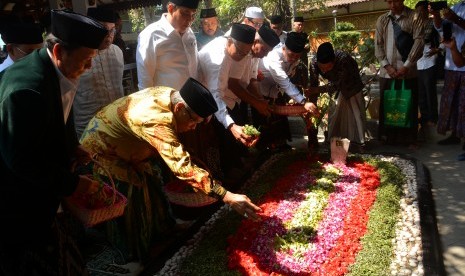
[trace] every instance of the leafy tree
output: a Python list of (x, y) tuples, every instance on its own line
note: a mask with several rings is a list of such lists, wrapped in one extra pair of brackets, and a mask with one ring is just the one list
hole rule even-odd
[[(292, 14), (291, 0), (260, 0), (262, 1), (254, 0), (212, 0), (212, 7), (216, 8), (222, 27), (227, 28), (233, 22), (237, 22), (241, 19), (246, 8), (252, 6), (256, 6), (260, 7), (264, 10), (266, 17), (275, 14), (279, 14), (285, 17), (285, 29), (290, 29), (290, 23), (294, 14)], [(318, 9), (324, 9), (324, 3), (329, 0), (294, 0), (295, 10), (298, 11), (307, 11), (314, 7)], [(305, 12), (297, 12), (299, 15)]]
[(359, 43), (360, 38), (361, 34), (360, 32), (355, 30), (354, 24), (347, 22), (341, 22), (336, 23), (336, 31), (329, 32), (329, 37), (334, 48), (342, 50), (351, 53), (356, 49)]
[[(421, 0), (405, 0), (404, 3), (404, 5), (409, 7), (413, 9), (415, 7), (416, 3), (417, 3)], [(447, 1), (449, 6), (451, 6), (461, 1), (462, 0), (449, 0)], [(437, 0), (432, 0), (435, 1), (439, 1)]]

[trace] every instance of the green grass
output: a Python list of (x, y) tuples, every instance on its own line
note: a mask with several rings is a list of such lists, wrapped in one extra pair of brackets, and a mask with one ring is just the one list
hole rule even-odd
[(381, 179), (381, 184), (377, 191), (377, 198), (371, 209), (369, 214), (370, 218), (366, 235), (361, 240), (362, 249), (356, 257), (356, 262), (349, 267), (350, 275), (354, 276), (357, 275), (363, 276), (370, 275), (390, 275), (389, 268), (393, 254), (393, 247), (392, 240), (395, 236), (395, 228), (400, 208), (400, 200), (402, 193), (402, 185), (405, 179), (399, 168), (390, 163), (377, 160), (372, 158), (365, 161), (378, 168)]

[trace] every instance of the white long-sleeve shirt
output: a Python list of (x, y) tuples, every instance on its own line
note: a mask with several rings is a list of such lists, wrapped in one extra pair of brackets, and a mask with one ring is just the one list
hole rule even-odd
[(233, 92), (228, 89), (228, 81), (230, 77), (240, 79), (242, 72), (238, 71), (238, 75), (231, 75), (231, 65), (237, 66), (232, 59), (226, 52), (227, 41), (227, 37), (218, 37), (203, 47), (199, 54), (199, 65), (202, 83), (210, 90), (218, 106), (218, 110), (215, 115), (219, 122), (223, 124), (225, 128), (235, 122), (228, 113), (227, 107), (233, 108), (236, 103), (240, 102), (240, 100)]
[(277, 98), (279, 91), (278, 87), (285, 91), (287, 95), (299, 103), (305, 100), (303, 96), (294, 84), (290, 82), (290, 77), (295, 73), (295, 69), (299, 62), (298, 60), (292, 64), (284, 60), (283, 48), (275, 48), (259, 62), (259, 69), (265, 78), (260, 83), (260, 90), (262, 95), (271, 98)]
[(198, 79), (198, 55), (196, 37), (190, 28), (181, 36), (166, 19), (167, 14), (163, 14), (160, 20), (149, 25), (139, 34), (136, 56), (136, 60), (138, 77), (138, 85), (139, 89), (143, 89), (155, 86), (166, 86), (179, 90), (189, 77)]

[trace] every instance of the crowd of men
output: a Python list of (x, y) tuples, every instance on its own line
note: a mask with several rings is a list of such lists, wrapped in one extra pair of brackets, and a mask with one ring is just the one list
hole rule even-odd
[[(259, 208), (245, 195), (235, 193), (237, 180), (248, 167), (247, 161), (254, 157), (249, 149), (254, 146), (263, 151), (287, 149), (290, 132), (286, 116), (274, 114), (273, 104), (299, 104), (312, 116), (318, 116), (317, 100), (320, 93), (329, 93), (335, 100), (329, 111), (329, 137), (349, 138), (361, 151), (365, 143), (366, 116), (362, 82), (357, 63), (351, 55), (334, 48), (330, 42), (320, 44), (312, 60), (308, 61), (309, 39), (303, 28), (304, 17), (293, 18), (293, 31), (283, 31), (283, 18), (279, 15), (266, 16), (261, 7), (247, 7), (242, 19), (223, 32), (214, 8), (200, 10), (201, 30), (196, 35), (190, 27), (197, 13), (199, 0), (169, 0), (161, 19), (149, 25), (138, 35), (136, 59), (139, 92), (124, 96), (122, 84), (125, 48), (114, 45), (120, 19), (114, 11), (101, 7), (88, 9), (86, 16), (68, 11), (52, 10), (49, 31), (44, 42), (41, 29), (33, 23), (15, 22), (0, 29), (9, 56), (0, 66), (0, 191), (5, 196), (0, 202), (0, 218), (10, 223), (0, 231), (0, 273), (7, 275), (85, 275), (85, 263), (69, 230), (60, 204), (64, 198), (76, 193), (93, 194), (99, 189), (100, 183), (83, 171), (89, 167), (103, 179), (113, 179), (116, 188), (129, 199), (124, 216), (105, 223), (105, 227), (97, 227), (128, 261), (144, 262), (148, 257), (152, 246), (165, 239), (182, 224), (173, 211), (163, 186), (173, 178), (183, 181), (196, 192), (226, 203), (246, 218), (257, 220)], [(420, 1), (415, 11), (403, 5), (403, 0), (386, 0), (390, 11), (380, 16), (376, 24), (375, 52), (381, 66), (380, 74), (381, 98), (380, 139), (395, 143), (402, 141), (415, 144), (417, 140), (419, 102), (422, 127), (438, 125), (438, 133), (452, 131), (452, 135), (440, 144), (457, 144), (465, 135), (465, 93), (461, 84), (465, 62), (463, 55), (465, 6), (459, 4), (441, 13), (431, 9), (426, 1)], [(446, 71), (445, 86), (438, 116), (435, 91), (418, 90), (417, 61), (424, 55), (421, 71), (431, 67), (429, 58), (437, 53), (442, 21), (453, 22), (453, 37), (444, 42), (446, 50)], [(386, 127), (383, 115), (383, 94), (399, 78), (412, 91), (411, 128)], [(318, 149), (317, 128), (308, 124), (309, 151)], [(398, 28), (410, 35), (411, 44), (399, 46)], [(254, 136), (244, 130), (249, 123), (262, 131), (261, 136)], [(431, 84), (425, 81), (421, 85), (429, 88)], [(433, 73), (425, 72), (425, 80)], [(428, 21), (428, 11), (434, 18)], [(92, 168), (92, 161), (100, 164)]]

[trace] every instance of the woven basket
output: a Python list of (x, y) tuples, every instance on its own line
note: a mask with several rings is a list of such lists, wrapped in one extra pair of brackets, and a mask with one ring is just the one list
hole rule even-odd
[(276, 105), (272, 106), (273, 113), (275, 114), (287, 116), (299, 116), (306, 112), (307, 112), (303, 105), (295, 104), (297, 105)]
[[(171, 181), (165, 184), (164, 189), (165, 193), (167, 197), (170, 202), (179, 205), (189, 207), (201, 207), (209, 205), (217, 202), (217, 199), (208, 196), (200, 191), (196, 192), (188, 183), (182, 180), (176, 178)], [(197, 158), (191, 157), (196, 163), (201, 164), (203, 168), (207, 170), (211, 178), (211, 174), (207, 167), (201, 160)]]
[(113, 180), (110, 173), (103, 167), (99, 163), (95, 162), (93, 163), (99, 166), (106, 172), (111, 183), (111, 186), (106, 183), (103, 184), (103, 189), (105, 193), (112, 193), (112, 203), (109, 205), (96, 208), (88, 208), (83, 200), (82, 195), (76, 193), (69, 197), (65, 198), (65, 205), (73, 215), (77, 217), (86, 227), (91, 227), (102, 222), (107, 221), (120, 216), (124, 215), (124, 210), (127, 204), (127, 199), (124, 195), (117, 191)]

